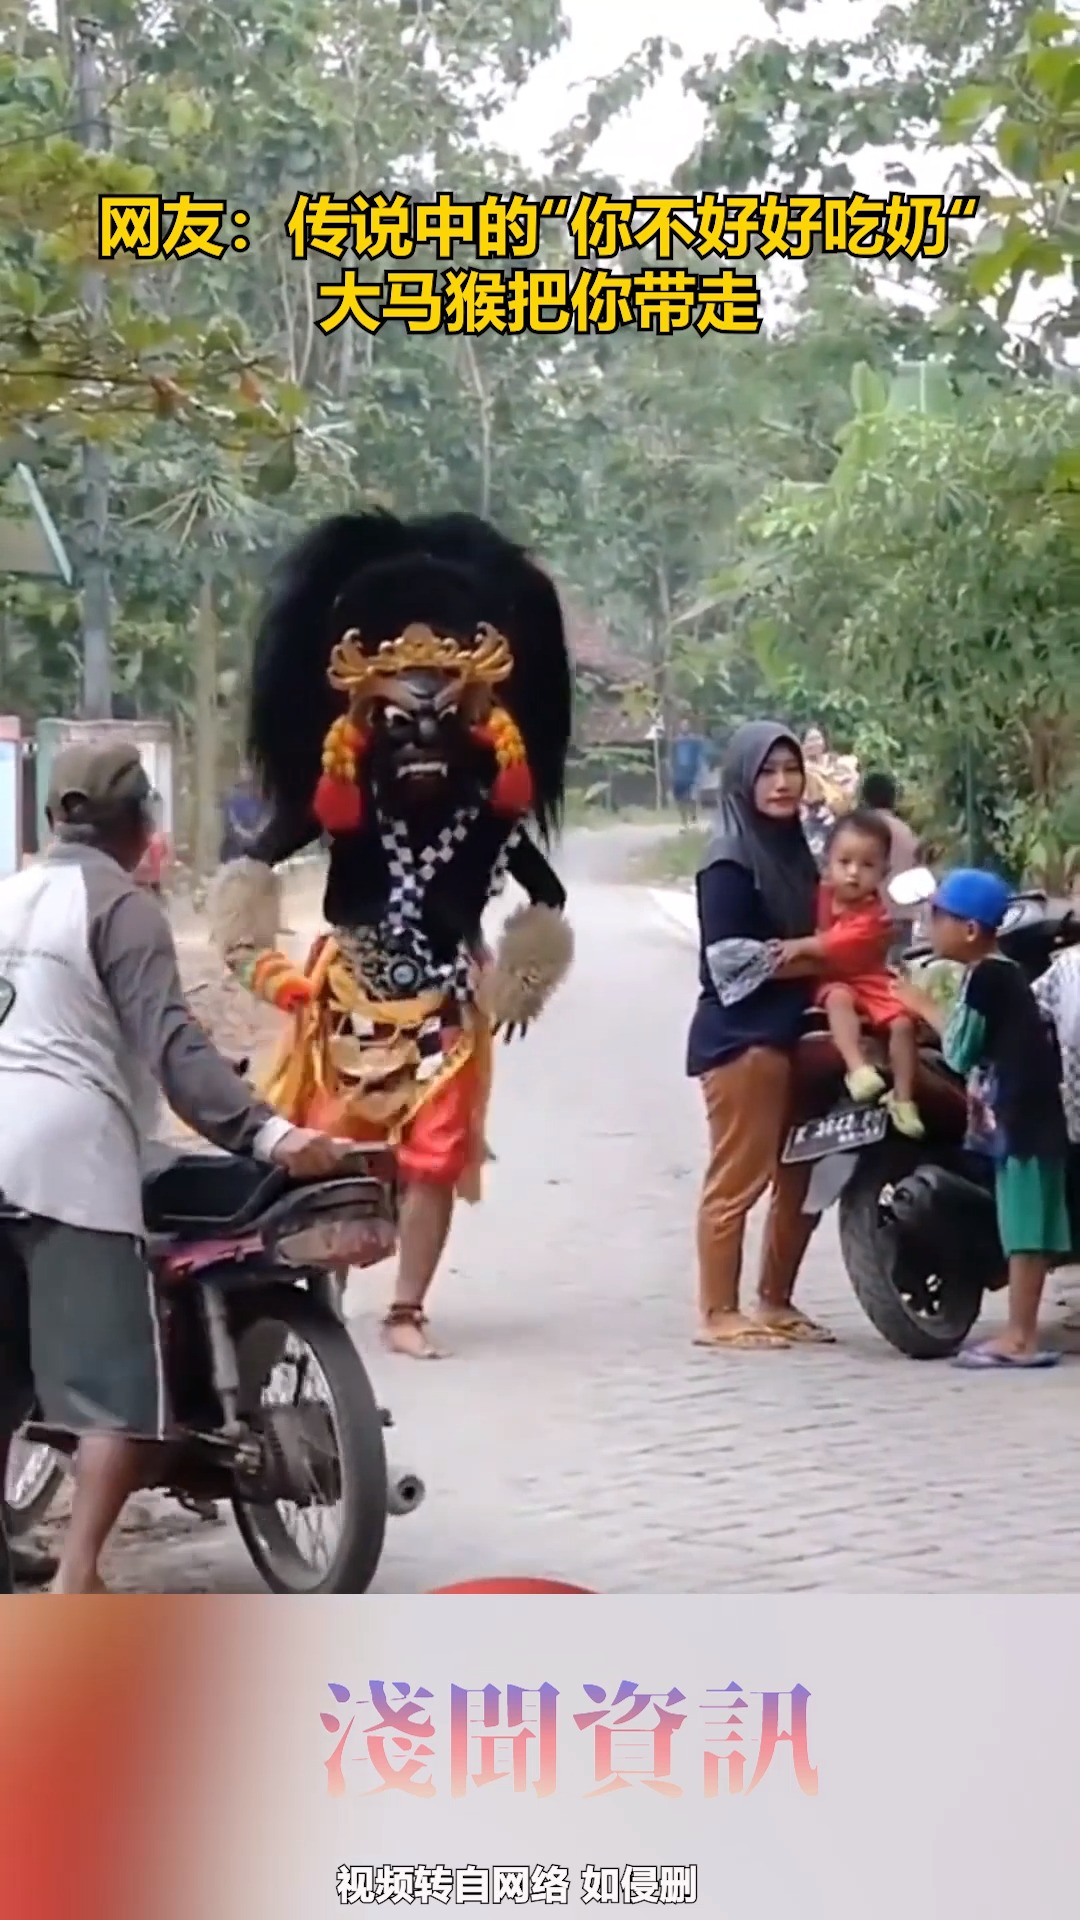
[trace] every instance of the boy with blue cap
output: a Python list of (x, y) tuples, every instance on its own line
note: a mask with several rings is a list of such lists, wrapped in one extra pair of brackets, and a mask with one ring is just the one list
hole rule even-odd
[(954, 1364), (970, 1369), (1041, 1368), (1056, 1364), (1061, 1355), (1037, 1346), (1038, 1313), (1049, 1267), (1070, 1253), (1071, 1234), (1066, 1201), (1067, 1133), (1060, 1088), (1061, 1068), (1053, 1037), (1021, 968), (1000, 953), (996, 939), (1012, 895), (1004, 882), (991, 872), (958, 868), (945, 877), (933, 901), (932, 940), (936, 955), (968, 968), (960, 996), (951, 1016), (914, 988), (901, 988), (906, 1004), (942, 1034), (945, 1064), (970, 1080), (971, 1140), (994, 1158), (999, 1233), (1009, 1266), (1009, 1319), (1003, 1334), (959, 1353)]

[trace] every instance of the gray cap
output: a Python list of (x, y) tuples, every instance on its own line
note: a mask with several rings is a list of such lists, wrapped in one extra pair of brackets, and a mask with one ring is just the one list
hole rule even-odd
[(150, 783), (135, 744), (129, 740), (94, 744), (73, 744), (56, 755), (51, 768), (47, 805), (50, 814), (57, 820), (81, 805), (92, 811), (107, 810), (120, 805), (148, 801), (151, 792)]

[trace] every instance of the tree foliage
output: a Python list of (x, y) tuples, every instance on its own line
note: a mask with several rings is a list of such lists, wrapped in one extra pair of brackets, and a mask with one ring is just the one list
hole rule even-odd
[(1080, 336), (1080, 25), (1067, 13), (1041, 8), (1030, 14), (1021, 41), (993, 73), (956, 91), (943, 106), (942, 127), (949, 140), (974, 144), (978, 164), (991, 189), (990, 206), (994, 217), (983, 232), (977, 256), (970, 262), (970, 285), (978, 296), (997, 294), (999, 315), (1009, 315), (1021, 286), (1066, 277), (1065, 289), (1050, 311), (1058, 332), (1073, 338)]
[[(781, 30), (771, 42), (749, 44), (724, 71), (703, 69), (691, 82), (710, 109), (707, 133), (686, 177), (722, 173), (736, 185), (844, 191), (858, 183), (852, 155), (870, 147), (907, 149), (886, 168), (895, 185), (914, 186), (920, 147), (936, 148), (960, 190), (980, 192), (984, 221), (941, 262), (905, 262), (876, 274), (877, 294), (910, 286), (927, 321), (886, 368), (865, 356), (850, 367), (849, 416), (836, 435), (824, 476), (775, 472), (738, 524), (734, 565), (714, 576), (713, 589), (730, 622), (729, 650), (757, 658), (771, 684), (855, 688), (924, 789), (928, 818), (947, 836), (975, 767), (992, 850), (1015, 867), (1060, 876), (1080, 855), (1080, 763), (1074, 743), (1080, 700), (1077, 660), (1080, 401), (1069, 350), (1080, 320), (1076, 170), (1080, 152), (1080, 35), (1071, 17), (1026, 5), (917, 1), (910, 9), (884, 8), (869, 32), (840, 46)], [(1016, 324), (1018, 294), (1039, 294), (1034, 319)], [(802, 7), (772, 7), (781, 29)], [(868, 735), (852, 701), (848, 722)], [(829, 264), (811, 263), (810, 286)]]
[[(1076, 168), (1080, 144), (1080, 58), (1075, 21), (1021, 0), (920, 0), (882, 7), (871, 27), (833, 42), (805, 32), (804, 5), (772, 0), (770, 32), (687, 76), (707, 123), (672, 184), (679, 191), (848, 193), (875, 152), (895, 192), (921, 191), (929, 152), (934, 178), (981, 197), (981, 222), (955, 227), (944, 259), (857, 260), (816, 253), (798, 269), (757, 258), (767, 319), (759, 335), (462, 336), (318, 327), (319, 286), (350, 261), (293, 246), (287, 227), (298, 193), (403, 192), (421, 198), (630, 190), (595, 173), (592, 150), (611, 119), (642, 98), (676, 52), (658, 30), (616, 71), (598, 80), (536, 169), (497, 149), (493, 124), (567, 32), (558, 0), (98, 0), (109, 152), (85, 151), (72, 90), (70, 7), (50, 29), (26, 0), (0, 0), (0, 462), (33, 447), (42, 487), (77, 555), (81, 544), (80, 444), (93, 435), (109, 442), (115, 687), (136, 708), (233, 747), (253, 612), (269, 557), (304, 519), (367, 501), (407, 512), (470, 508), (531, 543), (610, 638), (639, 724), (689, 705), (716, 731), (764, 708), (826, 723), (839, 740), (919, 781), (927, 820), (947, 833), (973, 749), (997, 794), (1001, 842), (1017, 861), (1059, 865), (1080, 836), (1072, 747), (1080, 701), (1075, 654), (1080, 453), (1073, 348), (1080, 308)], [(247, 211), (249, 247), (220, 257), (107, 262), (104, 304), (88, 296), (101, 192), (216, 201)], [(42, 584), (0, 583), (0, 667), (5, 703), (29, 718), (76, 703), (80, 640), (76, 602)], [(566, 237), (546, 222), (536, 267), (574, 267)], [(632, 272), (653, 262), (627, 254), (612, 264)]]

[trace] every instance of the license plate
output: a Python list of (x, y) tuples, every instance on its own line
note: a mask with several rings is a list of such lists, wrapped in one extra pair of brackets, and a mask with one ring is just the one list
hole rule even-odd
[(836, 1109), (827, 1115), (804, 1123), (792, 1129), (787, 1138), (782, 1157), (784, 1163), (789, 1165), (817, 1161), (832, 1154), (855, 1152), (878, 1143), (886, 1137), (889, 1124), (888, 1114), (883, 1108), (874, 1106), (851, 1106)]

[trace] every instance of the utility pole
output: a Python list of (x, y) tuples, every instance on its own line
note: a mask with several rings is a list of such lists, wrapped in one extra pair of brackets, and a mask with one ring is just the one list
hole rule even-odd
[[(95, 720), (112, 718), (111, 635), (111, 591), (107, 556), (110, 502), (108, 457), (104, 447), (88, 440), (83, 447), (82, 612), (82, 717)], [(98, 21), (80, 16), (73, 21), (73, 86), (79, 138), (90, 152), (106, 152), (108, 145), (108, 128), (104, 112), (103, 81), (98, 51), (101, 30)], [(87, 270), (83, 298), (91, 332), (103, 330), (106, 313), (106, 283), (101, 267)]]

